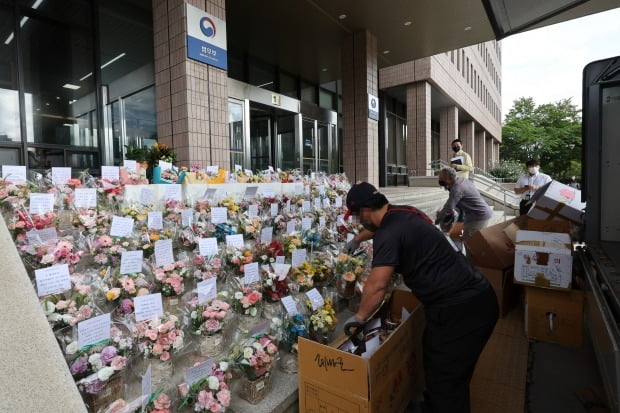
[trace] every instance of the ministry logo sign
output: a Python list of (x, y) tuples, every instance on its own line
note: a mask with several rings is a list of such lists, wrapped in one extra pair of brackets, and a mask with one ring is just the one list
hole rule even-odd
[(187, 4), (187, 40), (188, 58), (217, 67), (227, 71), (226, 22), (194, 6)]

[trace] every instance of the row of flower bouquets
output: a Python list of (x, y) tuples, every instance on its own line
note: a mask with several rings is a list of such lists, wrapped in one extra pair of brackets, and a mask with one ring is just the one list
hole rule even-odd
[[(355, 258), (337, 252), (347, 233), (358, 230), (352, 222), (344, 222), (340, 203), (348, 185), (341, 177), (328, 177), (322, 181), (309, 181), (305, 195), (258, 197), (239, 202), (230, 197), (195, 202), (167, 200), (160, 217), (153, 218), (157, 205), (123, 205), (123, 186), (116, 182), (97, 181), (95, 185), (99, 194), (96, 208), (68, 208), (77, 188), (92, 186), (93, 180), (86, 176), (71, 185), (51, 186), (42, 179), (22, 185), (0, 182), (0, 200), (3, 204), (5, 219), (27, 268), (31, 273), (48, 267), (67, 265), (70, 275), (71, 289), (41, 297), (41, 304), (67, 358), (71, 372), (90, 409), (94, 411), (104, 410), (111, 402), (110, 411), (134, 411), (142, 406), (114, 399), (122, 395), (127, 386), (122, 384), (130, 370), (136, 379), (150, 363), (154, 389), (163, 389), (148, 400), (147, 412), (184, 408), (202, 412), (222, 412), (230, 403), (229, 384), (234, 372), (239, 372), (241, 396), (254, 403), (260, 401), (268, 390), (269, 373), (279, 348), (295, 354), (297, 337), (303, 336), (322, 341), (334, 327), (336, 319), (331, 296), (318, 304), (303, 293), (317, 287), (324, 293), (331, 290), (321, 288), (333, 285), (340, 296), (351, 298), (362, 285), (369, 254), (365, 252)], [(109, 340), (80, 348), (76, 339), (77, 323), (110, 312), (114, 321)], [(134, 299), (139, 296), (161, 293), (165, 316), (141, 322), (135, 322)], [(189, 385), (179, 384), (179, 394), (170, 384), (183, 381), (181, 371), (194, 363), (215, 357), (217, 361), (212, 364), (211, 373)], [(54, 210), (37, 214), (29, 213), (30, 193), (56, 193)], [(114, 216), (134, 218), (133, 228), (127, 236), (110, 236)], [(141, 268), (132, 272), (123, 271), (123, 253), (141, 251), (143, 258)], [(214, 279), (218, 293), (207, 299), (197, 294), (197, 284)], [(226, 207), (225, 221), (211, 223), (211, 210)], [(239, 232), (245, 239), (237, 247), (224, 245), (223, 241)], [(158, 241), (170, 240), (172, 254), (159, 255)], [(285, 357), (284, 368), (295, 371), (295, 357)], [(291, 296), (295, 311), (281, 304), (281, 299)], [(211, 237), (217, 239), (205, 247), (203, 240)], [(268, 237), (261, 229), (273, 227)]]

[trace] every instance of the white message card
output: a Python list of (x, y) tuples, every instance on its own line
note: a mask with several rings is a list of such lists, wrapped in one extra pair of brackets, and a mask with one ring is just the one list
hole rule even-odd
[(258, 215), (258, 205), (253, 204), (249, 206), (248, 211), (249, 217), (257, 217)]
[(101, 166), (101, 175), (102, 179), (105, 179), (111, 181), (118, 181), (119, 179), (119, 167), (117, 166)]
[(313, 203), (315, 209), (321, 209), (321, 199), (317, 197), (318, 198), (314, 198)]
[(325, 216), (320, 216), (319, 219), (319, 226), (320, 228), (324, 228), (326, 223), (326, 219)]
[(202, 362), (196, 366), (186, 369), (184, 374), (185, 378), (185, 383), (190, 386), (197, 381), (212, 374), (213, 365), (216, 360), (212, 358), (206, 360)]
[(275, 217), (277, 216), (279, 211), (279, 207), (278, 203), (271, 203), (270, 206), (270, 213), (271, 217)]
[(136, 321), (142, 321), (163, 316), (163, 307), (161, 293), (157, 293), (155, 294), (151, 294), (134, 297), (134, 301), (135, 315)]
[(253, 176), (253, 172), (252, 171), (248, 169), (244, 169), (244, 174), (247, 176), (251, 176), (249, 177)]
[(65, 291), (71, 289), (71, 285), (69, 272), (67, 263), (61, 265), (57, 265), (50, 267), (35, 270), (35, 276), (37, 287), (38, 296), (41, 297), (52, 294)]
[(158, 166), (160, 167), (162, 172), (174, 169), (172, 163), (161, 160), (158, 161)]
[(306, 262), (307, 251), (304, 249), (297, 249), (292, 251), (292, 267), (295, 268), (299, 267), (305, 260)]
[(134, 174), (137, 170), (137, 163), (135, 160), (131, 160), (125, 159), (124, 158), (123, 165), (129, 172), (134, 172)]
[(304, 200), (302, 203), (302, 208), (304, 211), (305, 212), (311, 212), (312, 210), (311, 202), (308, 200)]
[(97, 343), (104, 340), (110, 339), (110, 327), (111, 321), (110, 312), (102, 315), (85, 320), (78, 323), (78, 348), (81, 349), (87, 345)]
[(182, 197), (182, 185), (178, 184), (169, 184), (165, 186), (165, 200), (170, 200), (181, 201)]
[(163, 229), (163, 215), (161, 211), (154, 211), (152, 212), (148, 212), (148, 228), (151, 229), (159, 230)]
[(211, 209), (211, 223), (216, 224), (222, 223), (226, 223), (227, 221), (227, 208), (225, 207), (216, 207)]
[(171, 239), (166, 239), (164, 240), (159, 240), (155, 242), (154, 247), (156, 266), (160, 267), (174, 262), (174, 259)]
[(51, 173), (52, 175), (52, 183), (55, 185), (64, 185), (68, 183), (71, 178), (71, 172), (72, 172), (70, 167), (52, 167)]
[(154, 195), (154, 191), (149, 188), (141, 188), (140, 195), (140, 204), (145, 205), (149, 205), (153, 203)]
[(304, 187), (302, 183), (296, 183), (294, 186), (294, 193), (298, 195), (303, 193)]
[(264, 244), (268, 244), (272, 242), (273, 234), (273, 227), (266, 227), (261, 229), (261, 231), (260, 242)]
[(47, 212), (52, 212), (54, 208), (54, 193), (30, 193), (30, 203), (29, 210), (30, 214), (43, 214)]
[(279, 263), (275, 262), (277, 263), (272, 264), (273, 269), (275, 273), (278, 277), (278, 280), (282, 281), (283, 280), (287, 277), (291, 266), (290, 264)]
[(245, 193), (244, 197), (247, 198), (251, 198), (255, 196), (258, 190), (258, 187), (256, 186), (248, 186), (245, 191)]
[(126, 251), (122, 252), (120, 270), (120, 275), (127, 274), (139, 273), (142, 271), (143, 257), (143, 250), (138, 250), (136, 251)]
[(232, 235), (226, 235), (226, 245), (230, 247), (235, 247), (241, 249), (244, 247), (244, 242), (243, 235), (241, 234), (236, 234)]
[(207, 199), (212, 199), (217, 191), (217, 188), (210, 188), (205, 191), (203, 198), (209, 200)]
[(323, 298), (316, 288), (314, 288), (306, 292), (306, 295), (310, 301), (311, 302), (313, 311), (315, 311), (323, 307), (325, 303)]
[(306, 231), (311, 229), (312, 223), (312, 219), (308, 217), (304, 217), (303, 219), (302, 217), (302, 230)]
[(55, 226), (54, 228), (47, 228), (39, 230), (34, 229), (27, 232), (27, 237), (30, 244), (38, 245), (43, 244), (57, 240), (58, 236)]
[(317, 188), (320, 195), (325, 195), (325, 185), (319, 185)]
[(2, 178), (10, 182), (19, 184), (25, 182), (27, 179), (27, 175), (26, 166), (16, 165), (2, 165)]
[(199, 251), (201, 256), (213, 256), (218, 254), (218, 250), (217, 239), (214, 237), (210, 238), (200, 238), (198, 243), (199, 245)]
[(260, 277), (258, 263), (256, 262), (252, 262), (254, 263), (245, 264), (244, 267), (244, 279), (243, 281), (245, 285), (261, 281), (260, 280)]
[(281, 298), (281, 301), (289, 315), (294, 315), (298, 314), (297, 306), (295, 301), (293, 297), (291, 296), (286, 296)]
[(241, 171), (243, 169), (241, 165), (235, 164), (234, 167), (235, 172)]
[(134, 221), (132, 217), (128, 217), (112, 216), (112, 223), (110, 229), (110, 235), (113, 236), (124, 237), (128, 236), (132, 234), (134, 225)]
[(294, 220), (290, 220), (292, 221), (288, 221), (287, 224), (286, 230), (287, 234), (289, 234), (295, 232), (296, 228), (296, 221)]
[(328, 209), (331, 206), (329, 198), (323, 198), (322, 202), (323, 206), (324, 209)]
[(181, 213), (182, 222), (182, 226), (184, 227), (188, 227), (192, 225), (193, 223), (193, 210), (191, 209), (184, 209)]
[(335, 198), (335, 207), (339, 208), (342, 207), (342, 203), (343, 201), (341, 196), (339, 196)]
[(210, 174), (218, 174), (219, 170), (219, 165), (210, 165), (206, 167), (206, 172)]
[(197, 289), (199, 304), (203, 304), (203, 303), (211, 301), (217, 297), (217, 278), (214, 277), (197, 283)]
[(271, 187), (265, 187), (267, 188), (263, 188), (262, 191), (263, 197), (268, 198), (272, 198), (276, 195)]
[(285, 256), (276, 256), (276, 263), (283, 264), (285, 263)]
[(74, 194), (74, 205), (78, 208), (89, 208), (93, 207), (93, 208), (97, 206), (97, 194), (95, 188), (76, 188)]
[(152, 369), (150, 362), (149, 365), (142, 379), (141, 384), (141, 390), (142, 394), (141, 396), (142, 400), (141, 405), (141, 411), (144, 412), (149, 401), (151, 396), (152, 387), (151, 383), (152, 375), (151, 373)]

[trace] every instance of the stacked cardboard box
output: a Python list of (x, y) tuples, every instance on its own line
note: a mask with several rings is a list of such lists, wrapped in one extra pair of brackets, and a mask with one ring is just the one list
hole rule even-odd
[(388, 303), (384, 305), (379, 314), (381, 318), (400, 319), (404, 307), (410, 314), (371, 356), (367, 358), (337, 349), (349, 338), (343, 336), (328, 346), (301, 338), (299, 340), (299, 389), (300, 411), (356, 413), (393, 412), (404, 411), (412, 396), (420, 393), (423, 389), (422, 350), (422, 335), (425, 321), (422, 306), (412, 293), (396, 290)]

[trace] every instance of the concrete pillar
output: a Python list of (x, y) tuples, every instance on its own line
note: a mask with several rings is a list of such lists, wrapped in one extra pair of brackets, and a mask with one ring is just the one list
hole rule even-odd
[(459, 130), (458, 111), (458, 107), (454, 106), (441, 108), (440, 113), (440, 144), (439, 148), (440, 152), (440, 159), (441, 159), (447, 162), (452, 156), (451, 141), (457, 138), (458, 128)]
[(408, 169), (415, 171), (416, 175), (421, 176), (432, 175), (429, 166), (431, 159), (431, 88), (429, 82), (425, 81), (407, 85), (406, 92), (407, 116), (407, 152), (406, 156)]
[(486, 172), (486, 133), (484, 130), (476, 133), (475, 138), (476, 157), (476, 161), (474, 165)]
[(362, 181), (367, 181), (375, 185), (379, 185), (378, 122), (368, 118), (368, 93), (378, 97), (377, 41), (375, 36), (365, 30), (353, 34), (344, 39), (342, 58), (342, 77), (343, 123), (343, 155), (344, 171), (351, 182)]
[(491, 169), (494, 165), (494, 161), (493, 157), (494, 153), (493, 144), (493, 138), (488, 136), (485, 140), (486, 150), (486, 166), (485, 171), (487, 171)]
[(498, 142), (494, 141), (494, 159), (498, 162), (500, 161), (499, 150), (500, 145), (499, 144)]
[(475, 147), (474, 143), (475, 131), (475, 121), (467, 121), (460, 124), (459, 129), (459, 137), (463, 144), (463, 150), (468, 153), (471, 157), (475, 166)]
[[(169, 145), (176, 151), (178, 162), (186, 165), (192, 162), (198, 162), (204, 167), (208, 165), (218, 165), (223, 168), (230, 169), (230, 144), (227, 123), (228, 84), (226, 71), (187, 58), (187, 19), (186, 0), (173, 0), (163, 1), (153, 0), (153, 5), (157, 123), (158, 141)], [(193, 0), (191, 4), (225, 21), (225, 0)]]

